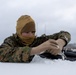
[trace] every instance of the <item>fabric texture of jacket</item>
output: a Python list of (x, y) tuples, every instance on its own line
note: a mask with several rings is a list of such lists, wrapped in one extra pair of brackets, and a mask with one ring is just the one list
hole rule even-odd
[(33, 42), (33, 43), (28, 46), (24, 45), (17, 35), (18, 34), (13, 34), (13, 35), (5, 39), (3, 43), (0, 45), (0, 61), (3, 62), (29, 62), (33, 59), (34, 55), (32, 56), (30, 56), (30, 52), (32, 47), (35, 47), (48, 40), (49, 39), (55, 39), (56, 40), (60, 38), (61, 39), (62, 39), (66, 42), (66, 46), (68, 44), (71, 39), (71, 37), (69, 33), (65, 31), (61, 31), (52, 35), (48, 35), (46, 36), (45, 34), (41, 36), (36, 38)]

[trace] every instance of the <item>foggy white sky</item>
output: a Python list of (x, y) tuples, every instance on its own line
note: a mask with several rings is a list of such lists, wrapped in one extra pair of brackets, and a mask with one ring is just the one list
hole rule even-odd
[(36, 34), (39, 35), (46, 33), (47, 34), (52, 34), (56, 32), (58, 32), (62, 30), (63, 30), (67, 31), (71, 33), (71, 36), (72, 38), (70, 43), (76, 43), (75, 41), (76, 39), (75, 31), (76, 27), (76, 20), (75, 22), (76, 18), (76, 0), (0, 0), (0, 43), (2, 43), (5, 38), (11, 35), (17, 31), (15, 31), (16, 23), (17, 19), (22, 15), (27, 14), (31, 16), (33, 16), (31, 17), (35, 20), (37, 32)]

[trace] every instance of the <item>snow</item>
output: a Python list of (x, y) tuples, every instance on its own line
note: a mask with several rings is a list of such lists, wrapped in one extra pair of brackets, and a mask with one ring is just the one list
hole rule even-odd
[(44, 58), (42, 58), (37, 55), (36, 55), (32, 61), (31, 63), (0, 63), (0, 75), (76, 75), (76, 70), (75, 72), (76, 68), (76, 61), (71, 62), (73, 61), (71, 61), (59, 59), (57, 60), (51, 60)]

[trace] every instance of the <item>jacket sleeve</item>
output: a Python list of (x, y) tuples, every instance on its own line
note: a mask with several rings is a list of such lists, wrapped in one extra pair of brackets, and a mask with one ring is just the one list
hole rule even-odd
[[(50, 35), (46, 36), (46, 38), (49, 39), (53, 39), (57, 40), (58, 39), (62, 39), (66, 42), (65, 46), (70, 42), (71, 38), (71, 36), (69, 32), (65, 31), (60, 31), (60, 32)], [(43, 35), (44, 36), (45, 38), (45, 35)]]
[(71, 38), (71, 36), (69, 32), (65, 31), (60, 31), (60, 32), (52, 34), (53, 35), (46, 35), (44, 34), (40, 37), (42, 37), (43, 41), (45, 41), (43, 38), (47, 39), (45, 40), (52, 39), (56, 40), (59, 39), (63, 39), (65, 42), (66, 43), (65, 46), (70, 42)]
[(4, 42), (0, 47), (0, 61), (3, 62), (28, 62), (30, 55), (29, 56), (31, 48), (26, 46), (24, 47), (16, 47), (14, 46), (14, 42), (9, 38), (8, 38), (4, 40)]

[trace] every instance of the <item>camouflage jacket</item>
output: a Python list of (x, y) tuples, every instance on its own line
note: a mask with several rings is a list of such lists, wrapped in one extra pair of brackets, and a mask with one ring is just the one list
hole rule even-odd
[(43, 35), (41, 36), (36, 38), (32, 44), (28, 46), (28, 47), (23, 44), (17, 35), (18, 34), (13, 34), (13, 35), (5, 39), (4, 41), (0, 46), (0, 61), (3, 62), (30, 62), (33, 58), (35, 56), (30, 56), (30, 51), (32, 47), (35, 47), (39, 45), (49, 39), (55, 39), (56, 40), (60, 38), (64, 40), (66, 42), (66, 46), (67, 45), (71, 38), (71, 37), (69, 33), (64, 31), (61, 31), (52, 35), (49, 35), (45, 36), (47, 35)]

